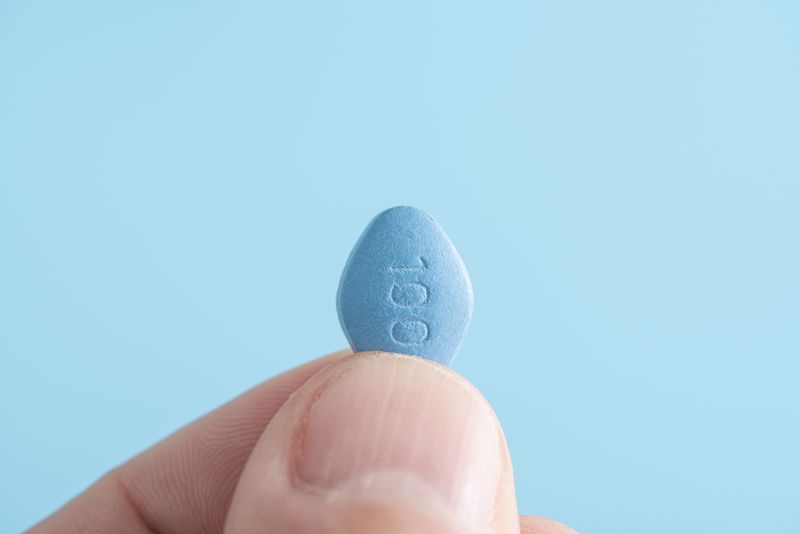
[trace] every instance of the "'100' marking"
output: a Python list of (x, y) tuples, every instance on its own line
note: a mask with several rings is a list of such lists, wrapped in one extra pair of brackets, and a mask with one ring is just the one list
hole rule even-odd
[[(392, 303), (400, 309), (412, 309), (420, 307), (427, 303), (429, 296), (429, 288), (420, 281), (407, 282), (403, 281), (395, 281), (389, 295)], [(413, 345), (425, 342), (429, 336), (428, 324), (420, 319), (410, 318), (412, 319), (395, 319), (390, 328), (390, 336), (396, 343), (406, 345)], [(390, 266), (389, 271), (393, 273), (401, 273), (424, 272), (428, 266), (424, 258), (420, 256), (417, 264)]]

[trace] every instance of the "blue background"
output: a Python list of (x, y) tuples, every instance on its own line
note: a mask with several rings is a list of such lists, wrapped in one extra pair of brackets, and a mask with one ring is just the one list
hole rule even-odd
[(800, 207), (800, 8), (792, 1), (553, 2), (225, 2), (0, 2), (0, 531), (15, 532), (46, 515), (105, 471), (263, 378), (346, 344), (333, 307), (338, 278), (351, 247), (372, 215), (392, 205), (411, 204), (430, 211), (445, 227), (471, 271), (476, 295), (474, 321), (455, 367), (482, 388), (504, 424), (516, 466), (520, 511), (556, 517), (587, 533), (800, 532), (800, 327)]

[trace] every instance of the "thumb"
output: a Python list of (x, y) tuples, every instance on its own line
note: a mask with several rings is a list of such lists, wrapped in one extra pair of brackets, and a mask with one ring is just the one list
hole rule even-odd
[(495, 414), (475, 388), (451, 370), (420, 358), (384, 353), (360, 353), (346, 357), (320, 371), (292, 395), (266, 427), (243, 470), (226, 520), (226, 534), (252, 534), (258, 532), (304, 534), (459, 534), (466, 533), (519, 534), (510, 458)]

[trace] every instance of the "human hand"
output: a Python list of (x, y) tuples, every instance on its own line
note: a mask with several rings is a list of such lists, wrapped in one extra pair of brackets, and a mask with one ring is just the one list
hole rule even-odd
[(108, 474), (64, 507), (29, 531), (33, 534), (109, 533), (342, 534), (455, 534), (472, 533), (575, 534), (572, 529), (546, 519), (517, 516), (512, 467), (502, 431), (494, 413), (477, 390), (454, 371), (420, 358), (383, 353), (352, 354), (347, 351), (321, 358), (266, 381), (186, 427)]

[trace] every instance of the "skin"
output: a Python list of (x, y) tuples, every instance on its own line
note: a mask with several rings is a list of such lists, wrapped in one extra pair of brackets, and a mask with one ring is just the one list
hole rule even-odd
[(426, 504), (430, 500), (376, 499), (373, 492), (344, 494), (324, 488), (316, 489), (301, 481), (304, 469), (296, 464), (298, 455), (305, 455), (302, 429), (317, 403), (325, 402), (327, 385), (365, 366), (379, 370), (389, 365), (409, 370), (415, 382), (429, 375), (453, 390), (452, 403), (468, 402), (485, 408), (500, 437), (496, 461), (498, 473), (487, 484), (493, 484), (490, 520), (475, 531), (496, 534), (576, 534), (573, 529), (540, 517), (518, 516), (514, 494), (512, 465), (499, 424), (480, 393), (454, 371), (416, 358), (380, 353), (353, 354), (345, 350), (310, 362), (264, 382), (180, 430), (148, 450), (106, 474), (91, 487), (28, 532), (37, 534), (114, 532), (121, 534), (145, 533), (242, 534), (262, 532), (277, 533), (361, 534), (382, 533), (448, 534), (465, 532), (447, 512)]

